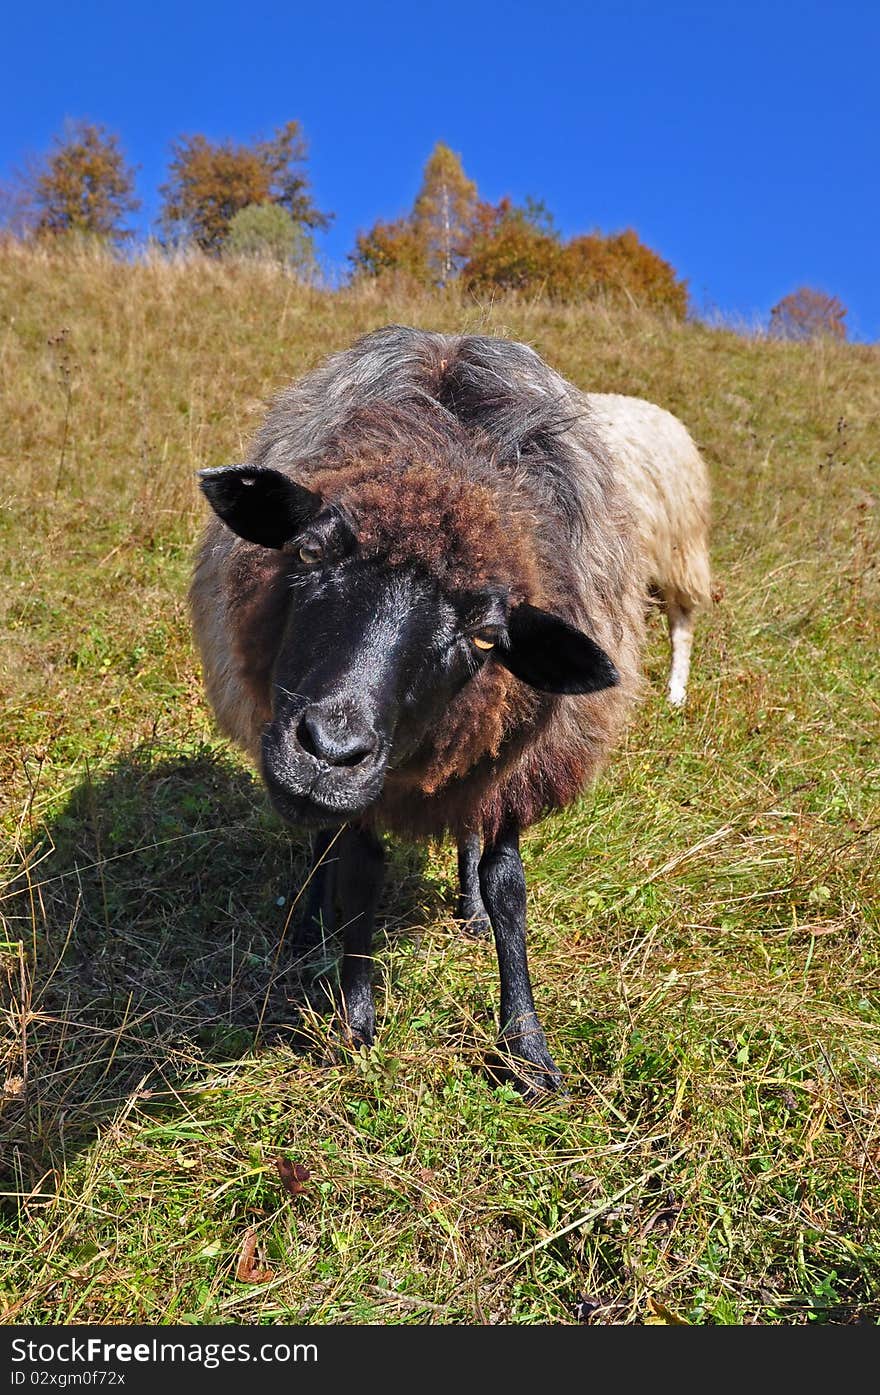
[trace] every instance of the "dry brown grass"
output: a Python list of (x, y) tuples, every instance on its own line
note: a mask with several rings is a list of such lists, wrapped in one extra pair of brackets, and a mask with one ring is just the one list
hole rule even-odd
[[(880, 356), (876, 347), (768, 342), (618, 311), (307, 290), (272, 270), (200, 261), (124, 265), (82, 253), (60, 258), (10, 245), (0, 248), (2, 658), (0, 735), (7, 879), (0, 957), (6, 987), (0, 1031), (0, 1146), (5, 1204), (0, 1230), (0, 1310), (9, 1322), (180, 1321), (662, 1321), (666, 1309), (694, 1322), (875, 1321), (878, 1311), (880, 1008), (877, 947), (878, 515)], [(396, 852), (388, 900), (378, 1047), (329, 1068), (302, 1046), (328, 1040), (320, 980), (293, 1002), (275, 951), (304, 872), (304, 848), (275, 824), (239, 760), (212, 734), (191, 647), (183, 598), (199, 508), (192, 472), (239, 458), (269, 394), (355, 335), (389, 321), (503, 332), (527, 340), (581, 387), (645, 395), (682, 415), (705, 452), (715, 484), (714, 564), (720, 601), (701, 627), (688, 715), (670, 715), (660, 698), (665, 649), (656, 626), (647, 663), (653, 686), (617, 759), (591, 799), (533, 831), (526, 844), (538, 1004), (572, 1089), (568, 1100), (534, 1111), (484, 1080), (496, 994), (491, 950), (461, 941), (452, 922), (450, 850)], [(237, 1257), (251, 1228), (273, 1276), (261, 1285), (236, 1280)], [(305, 1193), (287, 1198), (274, 1171), (278, 1152), (312, 1170)]]

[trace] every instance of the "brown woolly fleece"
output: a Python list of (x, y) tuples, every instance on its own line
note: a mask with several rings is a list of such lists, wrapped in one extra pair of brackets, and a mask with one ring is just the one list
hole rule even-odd
[(343, 509), (356, 523), (360, 554), (382, 557), (389, 566), (419, 565), (449, 592), (468, 591), (494, 583), (510, 585), (512, 601), (535, 600), (540, 591), (538, 561), (528, 528), (516, 511), (516, 500), (499, 493), (491, 441), (435, 414), (424, 418), (411, 411), (381, 403), (352, 412), (344, 431), (330, 440), (314, 473), (299, 473), (300, 482)]

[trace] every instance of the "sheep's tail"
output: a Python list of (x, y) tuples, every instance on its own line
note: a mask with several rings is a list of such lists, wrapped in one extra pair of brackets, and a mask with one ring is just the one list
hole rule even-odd
[(673, 601), (684, 609), (702, 610), (710, 607), (712, 596), (712, 582), (708, 546), (708, 518), (705, 526), (688, 532), (671, 551), (665, 575), (660, 583), (664, 599)]

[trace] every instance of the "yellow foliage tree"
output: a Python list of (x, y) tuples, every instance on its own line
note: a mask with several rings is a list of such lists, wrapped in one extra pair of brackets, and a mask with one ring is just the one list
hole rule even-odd
[(464, 172), (460, 156), (439, 141), (425, 164), (420, 188), (410, 213), (392, 222), (379, 221), (367, 232), (357, 234), (354, 251), (349, 256), (355, 275), (375, 277), (394, 273), (421, 285), (446, 285), (457, 276), (487, 215), (488, 206), (480, 203), (476, 185)]
[(630, 230), (608, 236), (593, 233), (562, 243), (541, 205), (529, 204), (524, 210), (508, 206), (499, 205), (496, 219), (475, 242), (471, 255), (461, 271), (462, 283), (475, 293), (485, 295), (495, 291), (516, 291), (568, 303), (603, 297), (625, 299), (650, 309), (667, 311), (682, 319), (688, 311), (687, 283), (678, 278), (672, 266), (646, 245)]
[(464, 172), (460, 156), (443, 143), (438, 141), (425, 166), (421, 186), (413, 207), (412, 225), (425, 250), (426, 259), (433, 278), (440, 286), (446, 285), (456, 275), (466, 258), (473, 239), (474, 225), (479, 205), (477, 186)]
[(476, 184), (465, 175), (460, 156), (439, 142), (425, 165), (421, 186), (411, 213), (393, 222), (377, 222), (369, 232), (359, 233), (350, 259), (356, 275), (378, 277), (392, 273), (423, 286), (444, 286), (455, 280), (474, 294), (484, 296), (499, 292), (518, 292), (568, 303), (601, 297), (625, 300), (684, 319), (688, 309), (688, 287), (671, 265), (641, 241), (632, 229), (607, 236), (595, 233), (563, 242), (544, 204), (528, 198), (520, 208), (504, 197), (496, 206), (480, 200)]

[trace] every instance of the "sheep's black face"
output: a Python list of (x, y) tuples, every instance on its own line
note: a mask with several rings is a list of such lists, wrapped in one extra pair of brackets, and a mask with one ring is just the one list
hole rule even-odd
[(486, 662), (500, 662), (523, 681), (540, 690), (558, 693), (588, 693), (618, 682), (613, 663), (594, 641), (562, 620), (526, 604), (510, 608), (504, 585), (451, 594), (421, 568), (361, 553), (354, 523), (314, 494), (274, 470), (239, 466), (202, 473), (202, 488), (221, 519), (249, 542), (283, 550), (290, 558), (290, 611), (273, 675), (273, 715), (263, 735), (262, 769), (274, 805), (286, 820), (332, 826), (365, 812), (380, 798), (387, 773), (423, 756), (432, 732), (453, 697)]
[[(388, 769), (402, 769), (421, 750), (452, 698), (486, 659), (494, 634), (503, 628), (506, 609), (500, 596), (447, 597), (430, 578), (409, 567), (388, 568), (378, 559), (359, 559), (355, 553), (326, 567), (307, 559), (291, 573), (292, 601), (286, 633), (274, 669), (273, 718), (263, 735), (262, 768), (273, 802), (282, 816), (293, 821), (316, 821), (326, 826), (362, 813), (380, 798)], [(301, 549), (308, 559), (310, 542)]]

